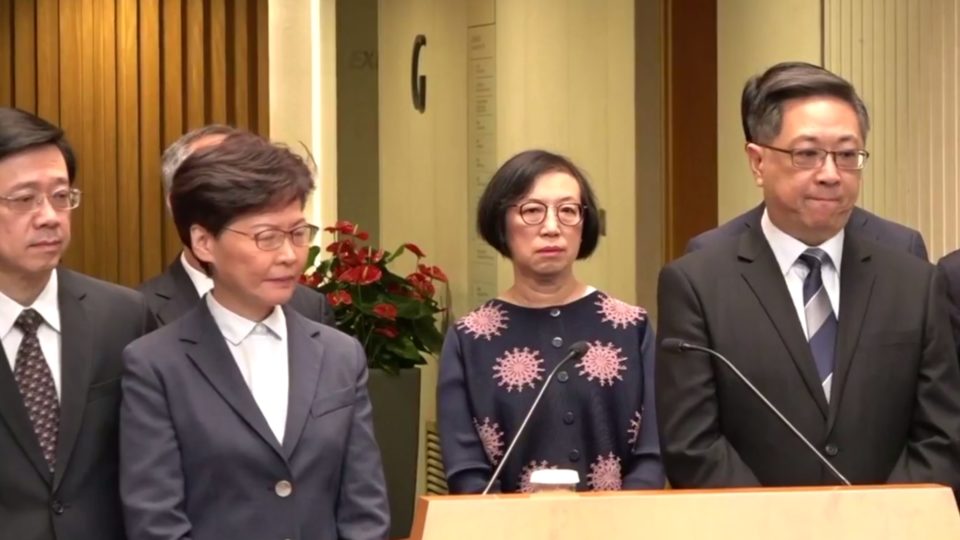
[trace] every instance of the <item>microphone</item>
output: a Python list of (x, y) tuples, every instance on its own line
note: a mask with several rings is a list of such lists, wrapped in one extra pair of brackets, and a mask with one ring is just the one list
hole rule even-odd
[(661, 343), (661, 347), (679, 352), (696, 351), (707, 353), (723, 362), (766, 406), (772, 412), (792, 431), (831, 472), (834, 476), (847, 486), (852, 486), (851, 482), (834, 467), (808, 439), (766, 398), (761, 391), (754, 386), (735, 366), (732, 362), (715, 350), (702, 346), (688, 343), (678, 338), (664, 338)]
[(482, 495), (486, 495), (499, 477), (503, 467), (523, 432), (545, 391), (552, 381), (555, 375), (560, 368), (572, 360), (581, 358), (589, 350), (590, 346), (586, 341), (579, 341), (574, 343), (570, 346), (566, 355), (550, 372), (524, 418), (490, 479), (483, 490)]

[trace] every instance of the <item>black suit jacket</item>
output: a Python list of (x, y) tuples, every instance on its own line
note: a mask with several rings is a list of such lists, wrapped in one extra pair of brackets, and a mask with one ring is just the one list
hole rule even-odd
[[(144, 296), (150, 308), (162, 325), (169, 324), (195, 307), (200, 298), (189, 276), (183, 267), (178, 256), (168, 267), (165, 272), (141, 284), (138, 289)], [(332, 326), (334, 325), (334, 314), (327, 304), (323, 294), (303, 285), (298, 285), (288, 305), (309, 319)]]
[[(672, 262), (661, 271), (658, 289), (659, 320), (658, 339), (670, 337), (713, 348), (731, 360), (836, 467), (854, 483), (931, 482), (960, 486), (960, 370), (956, 361), (941, 278), (931, 264), (851, 234), (845, 236), (841, 265), (839, 322), (832, 396), (827, 404), (810, 350), (775, 256), (760, 230), (753, 228)], [(670, 482), (676, 487), (777, 486), (826, 484), (837, 482), (806, 447), (723, 365), (698, 352), (681, 353), (659, 347), (656, 377), (657, 413), (664, 464)]]
[(946, 292), (949, 306), (951, 323), (954, 338), (958, 346), (958, 358), (960, 358), (960, 250), (956, 250), (944, 256), (938, 261), (937, 266), (946, 283)]
[(140, 293), (59, 268), (58, 278), (61, 325), (61, 414), (55, 472), (51, 476), (34, 433), (7, 358), (0, 347), (0, 540), (111, 540), (124, 538), (118, 481), (118, 432), (120, 397), (121, 353), (125, 346), (157, 326)]
[[(918, 231), (880, 217), (859, 207), (854, 207), (845, 229), (846, 231), (889, 247), (911, 253), (924, 260), (928, 260), (928, 255), (924, 240)], [(759, 231), (764, 205), (760, 205), (718, 227), (700, 234), (689, 241), (686, 248), (686, 254), (715, 243), (724, 237), (739, 236), (745, 229), (753, 229)]]

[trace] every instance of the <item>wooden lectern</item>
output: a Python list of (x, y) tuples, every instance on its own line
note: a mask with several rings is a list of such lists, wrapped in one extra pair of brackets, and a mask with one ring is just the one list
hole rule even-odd
[(934, 485), (877, 486), (641, 491), (627, 492), (468, 496), (424, 496), (419, 499), (411, 540), (480, 540), (499, 539), (548, 540), (602, 540), (629, 539), (788, 540), (831, 539), (856, 540), (960, 540), (960, 518), (952, 491), (948, 488)]

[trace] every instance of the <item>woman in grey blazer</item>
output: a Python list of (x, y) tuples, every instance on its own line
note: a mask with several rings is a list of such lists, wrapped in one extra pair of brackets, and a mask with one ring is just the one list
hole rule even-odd
[(248, 133), (237, 133), (210, 147), (197, 150), (176, 171), (170, 196), (171, 210), (182, 242), (202, 264), (215, 286), (190, 313), (125, 348), (121, 421), (121, 491), (127, 531), (131, 540), (224, 539), (228, 538), (381, 539), (387, 536), (389, 518), (380, 454), (373, 436), (365, 354), (357, 340), (283, 306), (291, 297), (318, 227), (307, 223), (302, 210), (313, 185), (311, 172), (293, 152)]

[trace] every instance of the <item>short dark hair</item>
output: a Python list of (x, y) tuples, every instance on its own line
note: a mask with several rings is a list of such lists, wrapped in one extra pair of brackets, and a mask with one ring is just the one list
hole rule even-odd
[(741, 98), (741, 116), (744, 135), (747, 142), (759, 143), (769, 143), (779, 134), (782, 126), (782, 111), (783, 103), (792, 99), (821, 96), (835, 97), (846, 102), (853, 108), (857, 115), (862, 137), (865, 143), (870, 127), (870, 123), (867, 108), (851, 83), (822, 67), (803, 62), (783, 62), (771, 67), (761, 74), (751, 77), (744, 86)]
[(530, 191), (536, 179), (545, 173), (554, 172), (565, 172), (575, 178), (581, 189), (581, 203), (584, 207), (583, 223), (580, 247), (576, 259), (585, 259), (593, 253), (598, 243), (600, 227), (598, 213), (598, 202), (586, 177), (581, 170), (566, 157), (543, 150), (534, 149), (522, 152), (508, 159), (496, 172), (486, 187), (479, 201), (477, 211), (477, 225), (478, 231), (484, 240), (504, 256), (510, 258), (510, 254), (506, 236), (506, 216), (509, 205), (513, 204)]
[(175, 171), (170, 194), (171, 211), (182, 244), (192, 249), (190, 229), (194, 225), (200, 225), (215, 236), (219, 236), (230, 223), (241, 216), (260, 211), (284, 206), (298, 200), (302, 206), (314, 187), (313, 174), (303, 159), (283, 145), (275, 144), (251, 133), (241, 131), (227, 136), (220, 144), (199, 149), (189, 155)]
[(19, 109), (6, 107), (0, 107), (0, 159), (41, 146), (54, 145), (60, 150), (66, 164), (69, 183), (73, 184), (76, 172), (76, 158), (63, 130), (49, 122), (35, 115)]

